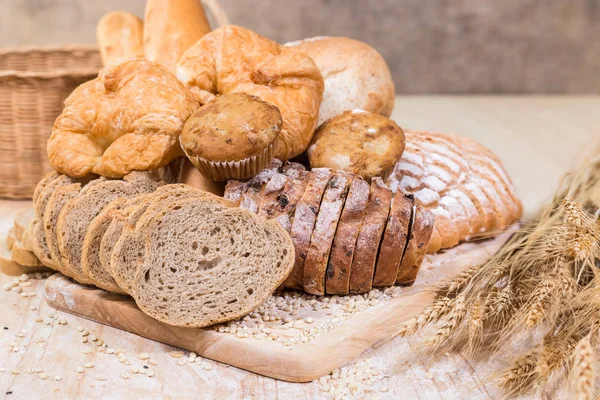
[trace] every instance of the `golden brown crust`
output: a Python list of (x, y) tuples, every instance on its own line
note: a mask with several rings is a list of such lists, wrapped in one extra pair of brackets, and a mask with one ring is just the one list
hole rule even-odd
[(147, 59), (159, 63), (173, 73), (178, 61), (183, 53), (211, 29), (200, 0), (148, 0), (146, 4), (144, 33), (144, 52)]
[(398, 270), (398, 274), (396, 280), (396, 284), (413, 284), (416, 278), (424, 257), (427, 251), (430, 240), (434, 229), (434, 215), (430, 212), (422, 207), (416, 206), (413, 210), (414, 216), (408, 243), (406, 249), (402, 262)]
[(377, 176), (384, 177), (390, 173), (403, 153), (405, 145), (405, 140), (403, 131), (395, 122), (382, 115), (356, 110), (346, 112), (327, 121), (319, 127), (308, 150), (308, 156), (312, 168), (322, 167), (351, 172), (361, 176), (367, 180)]
[[(281, 131), (282, 123), (281, 115), (277, 107), (263, 101), (257, 97), (241, 93), (231, 93), (222, 95), (202, 107), (197, 111), (186, 121), (181, 136), (181, 145), (187, 156), (204, 158), (208, 161), (239, 161), (261, 153), (275, 140)], [(263, 165), (258, 172), (267, 166)]]
[(81, 177), (91, 173), (114, 178), (122, 177), (133, 170), (146, 170), (160, 168), (182, 154), (178, 139), (185, 120), (197, 109), (198, 103), (192, 94), (172, 75), (158, 64), (140, 58), (102, 69), (98, 78), (81, 85), (67, 98), (63, 112), (56, 120), (47, 147), (50, 164), (59, 172), (76, 177)]
[(204, 36), (181, 57), (177, 67), (177, 75), (204, 104), (218, 94), (241, 92), (256, 96), (278, 108), (282, 116), (283, 124), (281, 132), (276, 141), (276, 157), (282, 160), (287, 160), (304, 152), (310, 142), (316, 126), (323, 90), (323, 79), (314, 61), (303, 52), (282, 46), (249, 30), (231, 24), (217, 29)]
[(143, 40), (143, 22), (137, 17), (130, 13), (122, 11), (115, 11), (104, 15), (99, 21), (96, 28), (96, 36), (104, 66), (113, 65), (131, 59), (144, 57)]
[(353, 39), (342, 37), (317, 37), (291, 43), (285, 44), (306, 52), (315, 62), (324, 78), (325, 88), (320, 108), (318, 125), (329, 119), (338, 115), (347, 110), (361, 109), (389, 117), (393, 109), (395, 98), (395, 90), (390, 71), (383, 57), (373, 48), (367, 44)]

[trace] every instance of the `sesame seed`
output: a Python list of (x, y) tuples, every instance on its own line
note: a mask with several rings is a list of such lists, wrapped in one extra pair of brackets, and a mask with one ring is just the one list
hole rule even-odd
[(143, 360), (147, 360), (149, 358), (149, 354), (147, 353), (142, 353), (139, 355), (139, 359)]
[(109, 379), (106, 376), (102, 375), (98, 375), (97, 377), (96, 375), (96, 380), (101, 381), (106, 381)]
[(81, 338), (81, 340), (83, 343), (87, 343), (88, 342), (88, 338), (84, 336), (84, 337)]
[(120, 375), (122, 379), (129, 379), (130, 377), (130, 375), (126, 372), (122, 372)]
[(40, 368), (37, 368), (33, 371), (36, 373), (42, 373), (44, 370)]
[(78, 332), (80, 332), (80, 333), (84, 331), (84, 328), (80, 326), (77, 328)]
[(88, 368), (92, 368), (96, 365), (95, 364), (94, 362), (89, 362), (83, 365), (85, 366), (83, 367)]
[(90, 335), (90, 332), (86, 330), (83, 330), (81, 333), (82, 338), (83, 337), (86, 337)]
[(16, 369), (12, 369), (11, 372), (11, 374), (15, 375), (19, 375), (20, 373), (20, 371)]
[(78, 373), (82, 373), (84, 372), (84, 368), (80, 366), (76, 368), (76, 372)]
[(63, 379), (62, 376), (58, 375), (57, 374), (54, 378), (55, 381), (61, 381)]
[(181, 351), (173, 351), (169, 353), (170, 356), (174, 358), (179, 358), (183, 357), (184, 353)]
[(107, 348), (106, 351), (107, 354), (113, 354), (115, 353), (114, 349), (110, 348)]
[(0, 367), (0, 372), (3, 373), (7, 370), (3, 367), (1, 369)]
[(46, 374), (42, 373), (40, 376), (40, 379), (42, 380), (46, 380), (50, 377)]

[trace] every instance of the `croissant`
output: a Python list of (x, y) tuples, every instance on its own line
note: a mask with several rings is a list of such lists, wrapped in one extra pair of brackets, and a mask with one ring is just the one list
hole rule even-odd
[(283, 124), (281, 132), (276, 143), (276, 157), (285, 161), (301, 154), (308, 146), (314, 133), (318, 118), (318, 114), (324, 88), (323, 78), (318, 68), (309, 56), (298, 50), (282, 46), (249, 30), (237, 26), (227, 25), (205, 35), (182, 55), (177, 66), (177, 76), (204, 103), (211, 100), (217, 94), (241, 92), (256, 96), (276, 106), (281, 113)]
[(519, 219), (522, 213), (522, 205), (515, 193), (514, 186), (496, 155), (482, 145), (468, 138), (456, 135), (422, 132), (406, 132), (406, 148), (401, 158), (386, 181), (394, 193), (398, 188), (414, 194), (415, 201), (424, 208), (430, 210), (435, 216), (434, 231), (428, 247), (428, 253), (435, 253), (444, 248), (452, 247), (460, 242), (481, 234), (501, 231)]
[(97, 78), (83, 84), (74, 90), (65, 102), (64, 110), (56, 120), (47, 147), (49, 162), (55, 170), (73, 177), (82, 177), (91, 173), (113, 178), (120, 178), (134, 170), (156, 169), (164, 166), (177, 157), (183, 155), (178, 139), (185, 121), (199, 106), (195, 97), (169, 72), (158, 64), (142, 59), (136, 59), (104, 68)]

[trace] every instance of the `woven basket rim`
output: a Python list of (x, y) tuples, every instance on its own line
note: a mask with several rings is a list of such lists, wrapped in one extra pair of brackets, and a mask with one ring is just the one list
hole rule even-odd
[(51, 79), (67, 77), (72, 77), (76, 78), (81, 77), (97, 76), (100, 69), (90, 68), (84, 69), (62, 69), (49, 72), (39, 72), (8, 70), (0, 71), (0, 79), (4, 80), (11, 79)]
[(99, 51), (98, 45), (94, 44), (63, 44), (59, 45), (30, 45), (14, 47), (10, 47), (0, 48), (0, 56), (8, 54), (15, 54), (26, 53), (34, 51), (43, 52), (54, 52), (77, 51)]

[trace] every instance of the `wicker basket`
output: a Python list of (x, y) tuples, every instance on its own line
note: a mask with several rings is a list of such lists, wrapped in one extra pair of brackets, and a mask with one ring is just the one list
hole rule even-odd
[(0, 49), (0, 197), (17, 199), (31, 197), (38, 182), (51, 169), (47, 161), (46, 144), (56, 117), (61, 113), (64, 100), (78, 85), (95, 77), (102, 66), (99, 51), (95, 45), (38, 48)]

